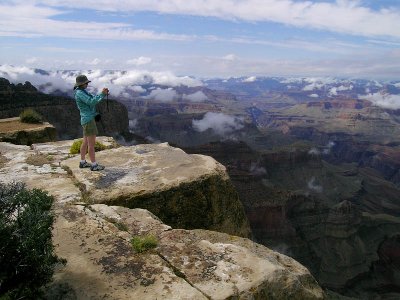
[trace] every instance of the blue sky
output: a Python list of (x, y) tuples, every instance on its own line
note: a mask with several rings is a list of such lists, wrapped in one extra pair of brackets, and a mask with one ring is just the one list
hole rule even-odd
[(199, 77), (218, 77), (263, 75), (270, 76), (319, 76), (362, 77), (382, 79), (399, 79), (400, 75), (400, 0), (373, 1), (369, 0), (306, 1), (300, 0), (170, 0), (160, 1), (76, 0), (64, 1), (46, 0), (28, 1), (0, 0), (0, 64), (9, 64), (47, 69), (102, 69), (169, 71), (179, 75), (191, 75)]

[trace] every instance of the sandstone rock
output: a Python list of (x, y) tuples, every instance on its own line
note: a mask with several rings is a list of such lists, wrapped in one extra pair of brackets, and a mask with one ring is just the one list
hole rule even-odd
[(96, 159), (106, 167), (104, 171), (95, 173), (87, 169), (78, 169), (79, 156), (62, 162), (72, 171), (77, 181), (84, 185), (86, 193), (94, 203), (102, 203), (133, 208), (144, 208), (150, 210), (167, 224), (175, 228), (184, 228), (188, 229), (201, 228), (215, 230), (246, 237), (250, 234), (249, 226), (236, 191), (232, 185), (223, 166), (210, 157), (199, 155), (188, 155), (180, 149), (171, 147), (167, 143), (156, 145), (141, 145), (101, 151), (96, 154)]
[(57, 159), (41, 166), (32, 165), (27, 163), (27, 159), (28, 157), (37, 155), (39, 152), (27, 146), (8, 144), (10, 143), (0, 143), (0, 153), (7, 159), (0, 168), (0, 181), (4, 183), (17, 182), (24, 182), (29, 189), (38, 188), (46, 190), (52, 195), (57, 197), (59, 202), (65, 202), (76, 201), (81, 198), (81, 193), (77, 186), (75, 186), (64, 169), (63, 170), (59, 164), (61, 162)]
[[(389, 237), (397, 236), (400, 231), (400, 222), (397, 217), (382, 214), (378, 215), (360, 212), (357, 207), (348, 201), (343, 201), (329, 209), (310, 199), (305, 198), (292, 208), (290, 215), (292, 224), (300, 235), (306, 239), (310, 252), (302, 257), (297, 256), (301, 262), (308, 266), (318, 279), (320, 284), (331, 289), (339, 291), (349, 291), (364, 286), (364, 288), (376, 288), (382, 285), (378, 279), (383, 271), (373, 268), (374, 263), (379, 260), (378, 251), (381, 243)], [(389, 287), (391, 281), (387, 279), (387, 284)]]
[(179, 270), (184, 278), (201, 291), (210, 299), (230, 299), (234, 297), (238, 299), (323, 299), (323, 292), (317, 285), (315, 280), (303, 266), (288, 257), (245, 239), (221, 233), (202, 230), (173, 230), (165, 232), (161, 235), (161, 243), (158, 250), (161, 256), (170, 262), (173, 267)]
[[(54, 241), (57, 246), (57, 255), (67, 259), (67, 265), (59, 269), (55, 276), (55, 280), (48, 292), (49, 298), (67, 290), (72, 299), (233, 299), (323, 299), (324, 293), (307, 270), (292, 259), (242, 238), (221, 233), (202, 230), (174, 230), (164, 224), (147, 210), (127, 208), (98, 204), (89, 206), (67, 205), (57, 210), (58, 216), (54, 231)], [(158, 237), (158, 247), (141, 254), (135, 253), (130, 243), (131, 236), (142, 236), (152, 234)]]
[[(213, 226), (234, 234), (234, 230), (243, 235), (248, 234), (248, 225), (241, 206), (235, 202), (234, 189), (230, 190), (229, 180), (223, 167), (211, 158), (199, 155), (188, 155), (179, 149), (165, 145), (143, 145), (106, 150), (96, 154), (111, 172), (93, 172), (77, 168), (79, 157), (69, 158), (69, 148), (73, 141), (37, 144), (30, 147), (0, 142), (0, 154), (3, 159), (0, 168), (0, 182), (24, 181), (29, 188), (42, 188), (55, 197), (54, 211), (56, 216), (53, 232), (53, 239), (58, 257), (66, 259), (66, 264), (57, 268), (53, 282), (48, 288), (46, 294), (48, 299), (230, 299), (322, 299), (324, 294), (307, 269), (290, 258), (275, 252), (244, 238), (213, 231), (173, 229), (147, 210), (139, 208), (132, 209), (114, 205), (84, 203), (82, 200), (106, 199), (107, 204), (116, 203), (121, 199), (110, 197), (117, 194), (124, 199), (122, 203), (132, 202), (134, 206), (138, 203), (134, 196), (128, 197), (121, 190), (125, 189), (134, 195), (137, 190), (139, 195), (150, 195), (147, 199), (160, 195), (156, 200), (161, 201), (180, 220), (188, 220), (183, 225), (189, 224), (190, 218), (196, 220), (197, 216), (190, 215), (192, 207), (195, 213), (214, 222)], [(132, 237), (143, 237), (150, 234), (158, 238), (157, 248), (138, 254), (132, 249), (131, 241)], [(54, 158), (51, 163), (40, 166), (29, 164), (26, 158), (38, 154)], [(204, 212), (203, 202), (207, 202), (209, 211)], [(87, 186), (86, 191), (78, 180), (82, 180)], [(150, 204), (156, 207), (158, 202), (154, 200)], [(113, 174), (126, 174), (126, 176), (113, 176)], [(146, 192), (140, 191), (139, 183)], [(90, 192), (95, 198), (87, 197)]]
[(354, 206), (350, 201), (345, 200), (334, 206), (330, 210), (326, 220), (325, 234), (329, 237), (345, 239), (355, 234), (357, 231), (361, 223), (361, 214)]
[[(67, 260), (67, 264), (56, 272), (53, 283), (49, 288), (47, 298), (60, 297), (60, 293), (66, 290), (72, 299), (192, 299), (207, 299), (203, 294), (183, 279), (174, 274), (174, 270), (154, 251), (141, 254), (135, 253), (130, 243), (130, 233), (119, 230), (114, 224), (100, 217), (101, 213), (97, 214), (95, 208), (80, 206), (67, 205), (57, 210), (57, 218), (53, 232), (57, 255)], [(147, 222), (145, 217), (138, 218), (134, 211), (129, 217), (138, 223)], [(132, 229), (139, 232), (141, 224)], [(159, 227), (164, 228), (160, 222)]]
[[(24, 182), (29, 189), (38, 188), (48, 191), (51, 195), (58, 197), (58, 202), (75, 202), (80, 200), (82, 196), (77, 184), (74, 183), (69, 176), (67, 171), (61, 167), (61, 162), (71, 156), (68, 151), (74, 141), (59, 141), (57, 142), (38, 144), (32, 144), (31, 147), (0, 142), (0, 154), (6, 159), (0, 166), (0, 182), (7, 183), (17, 181)], [(41, 165), (32, 165), (27, 162), (27, 158), (36, 156), (37, 155), (45, 155), (48, 159), (48, 163)], [(112, 138), (106, 137), (97, 137), (99, 141), (108, 147), (112, 147), (116, 144)]]
[[(14, 143), (12, 144), (26, 145), (30, 145), (34, 143), (41, 143), (55, 141), (57, 133), (55, 127), (50, 124), (46, 122), (42, 124), (29, 124), (28, 128), (12, 130), (0, 131), (0, 141)], [(15, 122), (20, 118), (10, 118), (8, 119), (1, 119), (0, 123)]]

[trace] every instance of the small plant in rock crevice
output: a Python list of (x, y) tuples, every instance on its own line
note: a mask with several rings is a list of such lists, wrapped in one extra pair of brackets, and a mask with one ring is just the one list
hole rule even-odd
[(157, 247), (158, 243), (158, 242), (157, 238), (153, 235), (149, 234), (150, 235), (140, 236), (136, 236), (132, 238), (131, 243), (134, 250), (138, 253), (142, 253), (149, 250)]

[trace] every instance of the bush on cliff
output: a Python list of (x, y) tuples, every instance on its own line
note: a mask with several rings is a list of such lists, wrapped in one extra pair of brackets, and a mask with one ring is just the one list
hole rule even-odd
[[(76, 154), (80, 153), (80, 148), (82, 144), (83, 140), (82, 139), (74, 141), (70, 148), (70, 153), (72, 154)], [(107, 147), (103, 144), (97, 141), (96, 141), (95, 145), (95, 149), (96, 153), (98, 151), (105, 150)]]
[(45, 192), (36, 189), (32, 190), (25, 189), (24, 184), (18, 183), (5, 185), (0, 182), (0, 299), (37, 299), (41, 293), (41, 287), (50, 281), (52, 277), (55, 264), (62, 261), (55, 256), (51, 238), (52, 236), (51, 232), (54, 216), (50, 209), (54, 199)]
[(41, 115), (34, 110), (29, 108), (30, 109), (26, 109), (18, 116), (20, 117), (20, 121), (24, 123), (32, 123), (34, 124), (39, 123), (37, 124), (43, 123), (43, 119)]

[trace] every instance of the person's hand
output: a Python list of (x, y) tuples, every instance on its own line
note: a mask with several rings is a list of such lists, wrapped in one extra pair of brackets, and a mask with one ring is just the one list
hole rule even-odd
[(108, 95), (109, 93), (109, 92), (108, 88), (103, 88), (102, 92), (104, 95)]

